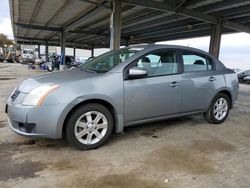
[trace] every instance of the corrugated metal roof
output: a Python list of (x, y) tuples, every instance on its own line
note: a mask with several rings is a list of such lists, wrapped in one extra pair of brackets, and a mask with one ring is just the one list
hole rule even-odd
[[(223, 19), (224, 25), (223, 33), (237, 32), (240, 31), (250, 32), (250, 0), (170, 0), (166, 1), (162, 0), (149, 0), (145, 1), (141, 0), (122, 0), (122, 46), (129, 38), (130, 44), (145, 43), (202, 36), (210, 35), (210, 28), (211, 24), (215, 24), (219, 19)], [(66, 46), (82, 48), (101, 47), (109, 47), (110, 24), (111, 4), (110, 0), (9, 0), (15, 40), (20, 43), (43, 43), (47, 40), (51, 44), (58, 45), (60, 40), (60, 33), (63, 28), (66, 32)]]

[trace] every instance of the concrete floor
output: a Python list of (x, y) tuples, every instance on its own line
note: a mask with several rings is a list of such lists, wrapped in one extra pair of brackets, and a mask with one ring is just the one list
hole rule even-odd
[(63, 140), (30, 139), (19, 136), (12, 132), (8, 126), (7, 119), (4, 113), (5, 102), (13, 89), (24, 79), (33, 75), (43, 73), (35, 70), (28, 70), (26, 66), (17, 64), (0, 64), (0, 183), (0, 187), (82, 187), (95, 188), (104, 187), (121, 188), (134, 187), (139, 188), (150, 187), (185, 188), (190, 187), (241, 188), (250, 186), (250, 107), (250, 85), (241, 85), (239, 98), (227, 121), (220, 125), (212, 125), (207, 123), (202, 116), (193, 116), (144, 125), (126, 128), (124, 134), (113, 135), (107, 144), (99, 149), (88, 151), (78, 151), (71, 147)]

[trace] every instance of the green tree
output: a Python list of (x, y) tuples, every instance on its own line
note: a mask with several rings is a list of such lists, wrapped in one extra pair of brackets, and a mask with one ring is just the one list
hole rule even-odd
[(0, 32), (0, 47), (4, 47), (4, 45), (14, 45), (14, 42), (12, 40), (8, 39), (8, 38), (5, 34), (1, 34)]

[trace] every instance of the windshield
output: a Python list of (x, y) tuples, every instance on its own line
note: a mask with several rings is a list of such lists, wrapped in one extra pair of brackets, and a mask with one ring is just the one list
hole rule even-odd
[(95, 58), (88, 61), (84, 64), (80, 66), (81, 71), (82, 70), (94, 72), (99, 73), (104, 73), (109, 71), (118, 65), (124, 62), (124, 61), (132, 56), (139, 51), (143, 49), (144, 48), (123, 48), (125, 49), (116, 50), (108, 52)]

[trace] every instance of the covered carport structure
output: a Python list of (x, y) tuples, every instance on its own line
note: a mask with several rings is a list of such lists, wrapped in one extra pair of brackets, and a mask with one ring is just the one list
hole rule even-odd
[(66, 46), (74, 48), (74, 55), (76, 48), (92, 50), (92, 57), (94, 48), (107, 48), (116, 49), (123, 45), (126, 46), (133, 44), (146, 43), (154, 43), (160, 41), (206, 36), (211, 36), (210, 43), (209, 52), (218, 57), (220, 48), (221, 34), (224, 33), (245, 32), (250, 33), (250, 0), (10, 0), (11, 17), (14, 35), (16, 43), (24, 44), (46, 45), (46, 54), (48, 54), (48, 46), (51, 45), (61, 46), (61, 53), (64, 57)]

